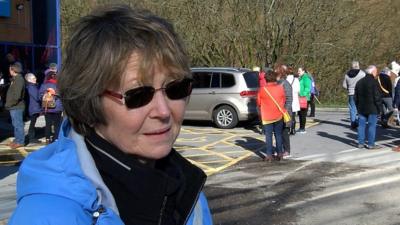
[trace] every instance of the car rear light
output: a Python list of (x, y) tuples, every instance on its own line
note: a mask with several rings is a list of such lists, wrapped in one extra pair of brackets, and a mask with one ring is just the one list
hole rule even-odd
[(243, 97), (255, 97), (257, 95), (257, 91), (242, 91), (241, 93), (240, 91), (240, 96)]

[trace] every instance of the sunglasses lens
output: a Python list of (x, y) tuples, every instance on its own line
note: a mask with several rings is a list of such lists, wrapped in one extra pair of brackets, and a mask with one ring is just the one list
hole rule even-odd
[(186, 79), (175, 81), (174, 81), (168, 84), (165, 89), (165, 93), (166, 93), (169, 99), (174, 100), (178, 100), (186, 97), (190, 95), (192, 90), (192, 80), (188, 78), (184, 78)]
[(128, 90), (125, 94), (125, 103), (127, 107), (131, 109), (141, 107), (148, 104), (152, 100), (155, 90), (153, 87), (145, 86), (141, 87), (139, 87), (134, 89)]

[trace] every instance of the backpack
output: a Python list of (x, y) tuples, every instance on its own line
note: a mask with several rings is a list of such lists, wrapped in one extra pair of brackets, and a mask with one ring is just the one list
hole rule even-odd
[(43, 95), (42, 100), (42, 107), (45, 111), (46, 113), (47, 109), (52, 109), (56, 108), (56, 98), (55, 94), (52, 93), (48, 91)]

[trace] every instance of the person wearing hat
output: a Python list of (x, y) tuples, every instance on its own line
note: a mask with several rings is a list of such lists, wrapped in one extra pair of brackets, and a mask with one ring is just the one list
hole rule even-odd
[[(389, 67), (390, 67), (389, 73), (391, 78), (393, 88), (394, 90), (396, 86), (399, 79), (400, 65), (395, 61), (393, 61), (391, 62)], [(394, 96), (393, 97), (394, 99)]]
[[(51, 71), (46, 74), (44, 83), (41, 86), (39, 92), (40, 99), (42, 99), (42, 108), (45, 118), (45, 124), (46, 122), (45, 131), (46, 143), (50, 143), (56, 140), (58, 136), (59, 131), (62, 120), (62, 114), (63, 108), (61, 100), (58, 96), (57, 75), (55, 71)], [(50, 97), (46, 99), (53, 99), (54, 103), (55, 104), (51, 104), (45, 100), (47, 96)], [(52, 131), (55, 133), (52, 135)]]
[(353, 61), (352, 63), (352, 67), (345, 75), (345, 77), (343, 81), (343, 88), (347, 89), (348, 95), (348, 105), (350, 116), (350, 125), (352, 129), (356, 129), (358, 125), (357, 110), (355, 103), (354, 96), (354, 90), (356, 85), (358, 81), (364, 77), (366, 75), (364, 71), (360, 69), (359, 62), (357, 61)]
[(57, 64), (55, 63), (50, 63), (48, 68), (46, 69), (44, 73), (46, 77), (49, 72), (53, 72), (57, 73), (58, 71)]

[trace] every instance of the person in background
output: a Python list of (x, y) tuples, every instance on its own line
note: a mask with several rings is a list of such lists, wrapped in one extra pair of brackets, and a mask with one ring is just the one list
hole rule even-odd
[[(400, 124), (400, 116), (399, 112), (400, 104), (400, 83), (398, 82), (399, 78), (400, 66), (396, 61), (392, 61), (390, 64), (391, 70), (390, 68), (390, 73), (391, 79), (393, 83), (393, 89), (394, 87), (393, 96), (393, 107), (396, 118), (396, 125), (399, 126)], [(400, 146), (396, 146), (392, 148), (393, 151), (400, 152)]]
[(26, 87), (29, 97), (27, 104), (28, 106), (28, 110), (30, 121), (30, 123), (28, 133), (28, 142), (32, 144), (40, 143), (36, 138), (35, 125), (38, 117), (39, 117), (42, 110), (41, 109), (40, 102), (39, 93), (36, 76), (32, 73), (27, 73), (25, 76), (26, 83)]
[(47, 146), (28, 155), (20, 167), (17, 182), (17, 206), (8, 225), (46, 224), (51, 225), (128, 225), (132, 224), (149, 225), (212, 225), (212, 220), (206, 198), (202, 191), (207, 175), (172, 148), (179, 134), (192, 87), (191, 73), (187, 54), (171, 23), (145, 10), (133, 9), (125, 5), (108, 5), (97, 9), (77, 21), (66, 44), (63, 66), (58, 78), (59, 92), (65, 112), (66, 118), (63, 122), (58, 140)]
[(267, 83), (265, 87), (261, 88), (260, 89), (257, 95), (257, 104), (261, 113), (261, 117), (265, 136), (266, 140), (266, 151), (261, 153), (267, 156), (263, 159), (268, 162), (272, 162), (273, 158), (273, 135), (275, 135), (275, 142), (277, 155), (275, 159), (280, 160), (283, 158), (282, 147), (282, 141), (283, 117), (282, 113), (276, 105), (272, 99), (273, 97), (277, 103), (278, 103), (282, 110), (285, 110), (284, 106), (286, 98), (283, 86), (277, 83), (277, 73), (273, 71), (266, 71), (265, 79)]
[[(258, 67), (259, 66), (254, 66), (252, 70), (258, 73), (258, 79), (259, 89), (265, 87), (266, 85), (265, 76), (265, 72)], [(258, 116), (259, 124), (257, 125), (257, 129), (261, 135), (264, 131), (261, 117), (261, 113), (262, 112), (258, 111)]]
[(5, 101), (6, 93), (7, 89), (6, 89), (8, 85), (5, 82), (4, 76), (0, 68), (0, 111), (3, 111)]
[[(393, 106), (394, 110), (396, 113), (397, 119), (396, 124), (397, 126), (400, 125), (399, 115), (400, 101), (400, 82), (397, 82), (395, 87), (394, 92)], [(396, 146), (392, 148), (393, 151), (400, 152), (400, 146)]]
[[(298, 70), (300, 89), (299, 96), (302, 97), (306, 97), (308, 103), (310, 99), (311, 95), (311, 84), (312, 82), (310, 76), (306, 71), (304, 67), (299, 67)], [(308, 105), (307, 103), (307, 107), (303, 108), (300, 109), (299, 114), (299, 120), (300, 126), (298, 132), (298, 133), (303, 134), (307, 133), (306, 132), (305, 128), (306, 124), (306, 120)]]
[(383, 128), (387, 128), (388, 126), (388, 121), (391, 116), (393, 113), (393, 91), (392, 80), (391, 82), (390, 72), (389, 68), (386, 68), (381, 71), (377, 77), (382, 99), (382, 107), (380, 117), (380, 121)]
[[(381, 94), (379, 89), (379, 85), (376, 79), (378, 75), (378, 71), (376, 65), (369, 65), (366, 70), (366, 76), (358, 81), (356, 85), (354, 94), (355, 102), (358, 112), (359, 119), (358, 130), (358, 148), (377, 149), (381, 148), (381, 146), (375, 145), (376, 126), (377, 122), (377, 117), (380, 112), (382, 104)], [(365, 131), (367, 127), (367, 138), (368, 144), (365, 144)]]
[[(289, 114), (290, 115), (292, 115), (292, 104), (293, 100), (292, 93), (292, 88), (290, 83), (286, 80), (288, 72), (288, 66), (283, 64), (279, 64), (275, 66), (274, 70), (277, 74), (277, 83), (283, 86), (285, 95), (285, 102), (284, 107)], [(290, 143), (290, 130), (292, 122), (291, 121), (283, 124), (282, 134), (283, 154), (284, 157), (290, 155), (291, 146)]]
[(390, 70), (389, 72), (393, 86), (393, 88), (395, 88), (397, 84), (400, 77), (399, 78), (400, 66), (396, 61), (392, 61), (390, 64)]
[(59, 93), (57, 83), (57, 76), (56, 72), (52, 71), (48, 71), (45, 75), (45, 79), (44, 83), (40, 86), (39, 93), (39, 97), (42, 103), (42, 110), (44, 114), (45, 120), (45, 132), (46, 144), (50, 143), (54, 141), (58, 138), (59, 131), (62, 120), (62, 116), (63, 108), (61, 100), (59, 97)]
[(307, 116), (311, 117), (315, 117), (315, 99), (317, 95), (318, 97), (318, 90), (315, 83), (314, 77), (310, 72), (306, 72), (310, 75), (311, 81), (310, 100), (308, 101), (308, 105), (307, 112), (309, 107), (310, 109), (310, 114)]
[(266, 85), (265, 76), (265, 71), (260, 69), (260, 67), (253, 67), (253, 71), (259, 72), (258, 73), (258, 78), (259, 86), (260, 88), (265, 86)]
[(44, 73), (47, 74), (50, 72), (54, 72), (56, 73), (58, 72), (58, 68), (56, 63), (50, 63), (48, 68), (46, 69)]
[[(6, 54), (4, 59), (2, 63), (2, 70), (4, 81), (7, 85), (8, 84), (10, 83), (10, 79), (12, 79), (12, 75), (11, 77), (9, 70), (9, 67), (15, 63), (18, 62), (15, 58), (13, 54), (11, 53), (7, 53), (9, 54)], [(22, 64), (21, 65), (22, 67)]]
[(358, 125), (357, 110), (354, 99), (354, 90), (356, 85), (358, 81), (364, 77), (365, 77), (365, 73), (364, 71), (360, 69), (359, 62), (357, 61), (353, 61), (352, 63), (352, 67), (345, 75), (342, 86), (347, 90), (348, 96), (348, 105), (350, 116), (350, 125), (352, 129), (356, 129)]
[(24, 146), (25, 142), (24, 125), (23, 117), (25, 106), (24, 96), (25, 94), (25, 83), (24, 79), (21, 74), (23, 70), (21, 63), (15, 62), (14, 64), (10, 65), (9, 72), (11, 76), (11, 80), (10, 85), (7, 91), (5, 109), (9, 110), (12, 122), (14, 129), (14, 140), (7, 145), (12, 149), (15, 149)]
[(293, 74), (293, 68), (289, 66), (287, 72), (288, 74), (286, 80), (290, 83), (292, 90), (292, 104), (291, 108), (292, 114), (291, 116), (292, 122), (290, 130), (290, 134), (295, 135), (296, 131), (296, 112), (297, 114), (300, 110), (299, 96), (300, 88), (300, 83), (297, 74)]

